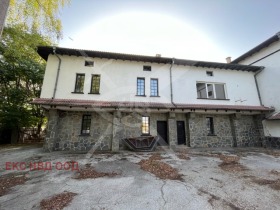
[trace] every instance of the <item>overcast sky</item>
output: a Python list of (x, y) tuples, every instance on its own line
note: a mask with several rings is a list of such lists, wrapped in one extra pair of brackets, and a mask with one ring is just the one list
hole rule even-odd
[(197, 60), (224, 62), (226, 57), (230, 56), (234, 59), (277, 33), (280, 29), (280, 0), (137, 0), (72, 0), (70, 5), (61, 11), (64, 37), (58, 46), (66, 47), (84, 49), (147, 55), (161, 54), (162, 56)]

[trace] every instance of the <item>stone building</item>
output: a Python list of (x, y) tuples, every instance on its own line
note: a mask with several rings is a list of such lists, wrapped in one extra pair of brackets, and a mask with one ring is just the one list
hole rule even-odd
[(179, 145), (186, 145), (192, 147), (262, 146), (264, 139), (262, 121), (265, 115), (273, 111), (273, 109), (261, 105), (254, 75), (264, 67), (226, 63), (186, 60), (156, 56), (144, 56), (53, 47), (38, 47), (38, 54), (47, 61), (46, 70), (40, 99), (34, 99), (33, 103), (41, 105), (48, 118), (47, 132), (44, 147), (49, 150), (88, 150), (92, 148), (117, 151), (122, 147), (122, 139), (132, 137), (151, 135), (160, 137), (160, 144), (172, 147)]

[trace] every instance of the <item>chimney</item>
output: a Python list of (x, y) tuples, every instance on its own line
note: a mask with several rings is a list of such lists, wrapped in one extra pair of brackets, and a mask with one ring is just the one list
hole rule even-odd
[(227, 63), (231, 63), (231, 57), (227, 57), (226, 60)]

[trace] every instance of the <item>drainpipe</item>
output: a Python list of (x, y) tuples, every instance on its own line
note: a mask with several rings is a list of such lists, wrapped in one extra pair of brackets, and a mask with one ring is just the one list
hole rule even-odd
[(175, 106), (176, 106), (173, 101), (173, 92), (172, 77), (172, 68), (175, 61), (174, 57), (173, 59), (172, 57), (172, 61), (169, 71), (170, 69), (170, 84), (171, 98), (171, 103)]
[(258, 96), (260, 103), (261, 106), (263, 106), (263, 105), (260, 93), (259, 88), (259, 86), (257, 80), (257, 75), (263, 71), (264, 67), (260, 67), (262, 68), (254, 74), (254, 77), (257, 90)]
[(56, 48), (54, 45), (53, 50), (53, 52), (56, 57), (58, 58), (59, 62), (57, 72), (55, 84), (54, 89), (53, 95), (52, 99), (54, 99), (56, 94), (58, 81), (60, 71), (61, 63), (61, 59), (56, 53)]

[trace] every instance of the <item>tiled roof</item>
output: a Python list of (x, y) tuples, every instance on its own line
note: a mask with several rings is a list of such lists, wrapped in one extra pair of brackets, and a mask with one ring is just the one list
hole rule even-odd
[(280, 120), (280, 112), (276, 113), (275, 113), (268, 117), (266, 118), (269, 120)]
[(223, 63), (203, 61), (190, 60), (182, 59), (178, 59), (165, 57), (149, 56), (129, 54), (118, 53), (108, 52), (97, 51), (77, 49), (65, 48), (60, 47), (42, 46), (38, 46), (37, 49), (38, 54), (44, 59), (47, 60), (49, 55), (54, 53), (54, 48), (56, 53), (57, 54), (61, 55), (78, 56), (100, 58), (113, 59), (120, 60), (137, 61), (155, 63), (171, 64), (172, 63), (179, 65), (199, 67), (215, 68), (228, 70), (232, 70), (249, 71), (256, 72), (264, 67), (259, 66), (255, 66), (243, 65), (231, 63)]
[(37, 98), (30, 103), (43, 105), (62, 106), (82, 107), (97, 108), (151, 108), (174, 109), (196, 109), (205, 110), (203, 109), (210, 110), (232, 110), (255, 111), (273, 111), (273, 109), (268, 107), (260, 106), (254, 106), (232, 105), (224, 105), (202, 104), (179, 104), (165, 103), (143, 102), (138, 102), (104, 101), (85, 100), (67, 99), (53, 99), (41, 98)]

